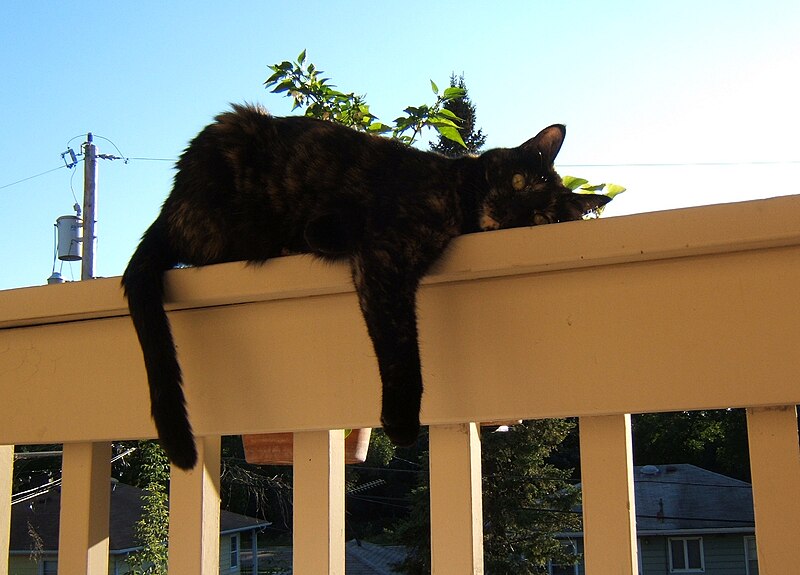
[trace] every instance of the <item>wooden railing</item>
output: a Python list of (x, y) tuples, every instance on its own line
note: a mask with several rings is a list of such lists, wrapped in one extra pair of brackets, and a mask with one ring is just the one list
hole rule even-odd
[[(795, 572), (800, 503), (800, 461), (795, 404), (799, 403), (800, 325), (800, 196), (767, 200), (479, 234), (459, 238), (421, 288), (419, 310), (425, 383), (422, 419), (430, 427), (432, 562), (437, 575), (483, 572), (479, 437), (474, 421), (580, 416), (586, 572), (590, 575), (630, 575), (637, 569), (629, 413), (747, 407), (760, 572), (767, 575)], [(333, 266), (301, 256), (277, 259), (257, 268), (235, 264), (171, 271), (166, 278), (170, 315), (183, 364), (190, 410), (201, 453), (200, 465), (191, 473), (173, 472), (171, 486), (170, 573), (217, 573), (220, 436), (231, 434), (295, 431), (295, 574), (344, 573), (342, 432), (329, 430), (378, 426), (379, 386), (375, 362), (345, 265)], [(154, 436), (140, 353), (117, 278), (0, 292), (0, 444), (64, 443), (59, 573), (107, 573), (109, 441)], [(0, 554), (7, 551), (12, 448), (0, 447)]]

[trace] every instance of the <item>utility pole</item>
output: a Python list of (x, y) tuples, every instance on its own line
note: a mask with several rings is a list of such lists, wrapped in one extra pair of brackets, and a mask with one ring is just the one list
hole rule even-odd
[(81, 276), (81, 280), (93, 279), (95, 273), (94, 256), (95, 246), (96, 196), (97, 164), (97, 153), (92, 134), (88, 133), (86, 142), (84, 146), (85, 161), (84, 170), (84, 192), (83, 215), (83, 254)]

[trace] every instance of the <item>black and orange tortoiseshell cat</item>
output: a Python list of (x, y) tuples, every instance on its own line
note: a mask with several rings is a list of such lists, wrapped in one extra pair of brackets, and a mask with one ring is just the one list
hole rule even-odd
[(157, 218), (145, 233), (122, 278), (132, 319), (142, 347), (150, 391), (152, 413), (162, 445), (173, 464), (185, 470), (194, 467), (198, 456), (186, 410), (181, 375), (169, 323), (163, 308), (163, 273), (178, 264), (203, 265), (234, 261), (260, 262), (289, 253), (311, 253), (328, 260), (348, 260), (368, 332), (374, 346), (382, 382), (381, 424), (392, 441), (400, 446), (412, 443), (418, 435), (422, 384), (415, 303), (418, 283), (456, 235), (475, 232), (577, 220), (609, 201), (607, 196), (574, 193), (565, 187), (552, 165), (565, 137), (565, 126), (553, 125), (515, 149), (492, 149), (476, 157), (448, 158), (331, 123), (303, 117), (273, 117), (255, 105), (234, 106), (199, 133), (179, 159), (173, 189)]

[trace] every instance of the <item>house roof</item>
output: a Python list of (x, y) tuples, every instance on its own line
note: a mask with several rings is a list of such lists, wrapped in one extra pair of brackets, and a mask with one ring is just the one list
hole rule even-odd
[[(659, 535), (686, 535), (708, 533), (754, 533), (755, 527), (751, 484), (689, 464), (634, 466), (634, 489), (636, 512), (636, 527), (638, 536)], [(560, 534), (564, 536), (583, 536), (580, 532)]]
[[(12, 506), (10, 542), (10, 551), (15, 552), (29, 552), (35, 548), (45, 551), (54, 551), (58, 549), (59, 519), (61, 491), (59, 486), (29, 500)], [(129, 550), (139, 546), (134, 534), (134, 524), (141, 518), (144, 491), (135, 487), (114, 481), (112, 485), (110, 501), (109, 546), (111, 553)], [(260, 528), (270, 524), (253, 518), (222, 510), (220, 520), (220, 531), (224, 534)]]
[(752, 486), (748, 483), (688, 464), (657, 465), (634, 467), (634, 485), (636, 506), (637, 528), (640, 535), (695, 531), (699, 532), (754, 531), (754, 517), (752, 493)]
[[(402, 546), (395, 546), (379, 545), (354, 539), (346, 542), (345, 547), (345, 575), (395, 575), (394, 565), (398, 564), (406, 558), (407, 554), (406, 548)], [(279, 575), (289, 575), (293, 574), (292, 563), (292, 547), (279, 546), (260, 551), (259, 556), (259, 568), (267, 567)], [(243, 564), (252, 565), (252, 558), (247, 550), (242, 550), (241, 555)]]

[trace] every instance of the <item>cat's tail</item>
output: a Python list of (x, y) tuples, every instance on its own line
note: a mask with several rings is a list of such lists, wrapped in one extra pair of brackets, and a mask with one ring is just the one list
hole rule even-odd
[(172, 252), (164, 221), (160, 216), (144, 234), (123, 275), (122, 282), (128, 301), (129, 310), (142, 349), (149, 386), (152, 414), (161, 444), (171, 462), (179, 468), (187, 470), (193, 468), (197, 460), (197, 453), (191, 426), (188, 419), (182, 387), (182, 376), (170, 327), (163, 305), (163, 273), (178, 263)]

